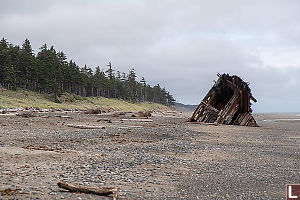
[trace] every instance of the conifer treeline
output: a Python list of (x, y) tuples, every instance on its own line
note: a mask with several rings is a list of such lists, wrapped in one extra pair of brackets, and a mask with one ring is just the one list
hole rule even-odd
[(143, 77), (140, 81), (137, 81), (137, 77), (134, 69), (131, 69), (128, 74), (117, 71), (115, 72), (110, 62), (107, 66), (107, 70), (102, 71), (98, 65), (94, 71), (88, 66), (80, 67), (72, 60), (68, 61), (65, 54), (61, 51), (57, 52), (52, 45), (49, 49), (46, 44), (41, 47), (39, 52), (35, 55), (33, 51), (29, 40), (27, 39), (23, 42), (22, 46), (13, 45), (3, 38), (0, 42), (0, 86), (10, 89), (22, 88), (34, 91), (49, 93), (54, 95), (55, 101), (60, 93), (65, 92), (71, 93), (87, 97), (90, 96), (99, 96), (122, 99), (132, 102), (142, 102), (144, 101), (160, 103), (168, 106), (173, 105), (175, 101), (171, 94), (162, 88), (158, 84), (152, 87), (147, 83)]

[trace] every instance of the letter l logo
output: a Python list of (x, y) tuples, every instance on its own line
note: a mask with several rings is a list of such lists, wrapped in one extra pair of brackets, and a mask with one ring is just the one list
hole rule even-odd
[(293, 196), (292, 193), (292, 186), (288, 186), (288, 197), (292, 199), (295, 199), (299, 197), (297, 196)]

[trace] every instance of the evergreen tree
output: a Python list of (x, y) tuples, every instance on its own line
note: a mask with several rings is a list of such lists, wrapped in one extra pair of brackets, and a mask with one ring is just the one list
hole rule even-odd
[(111, 63), (110, 61), (107, 65), (108, 67), (107, 71), (106, 71), (108, 79), (110, 79), (110, 80), (114, 78), (114, 72), (113, 74), (114, 69), (113, 71)]
[(138, 82), (136, 80), (137, 76), (135, 70), (131, 69), (128, 74), (117, 71), (116, 76), (110, 62), (107, 64), (108, 68), (104, 73), (98, 65), (94, 71), (89, 67), (85, 66), (81, 68), (71, 59), (68, 63), (66, 54), (61, 51), (57, 52), (52, 45), (49, 49), (46, 44), (41, 47), (37, 55), (34, 54), (29, 40), (26, 38), (21, 47), (12, 45), (3, 38), (0, 42), (0, 86), (9, 89), (21, 88), (48, 93), (54, 95), (54, 100), (58, 102), (57, 98), (60, 93), (65, 92), (73, 93), (83, 96), (102, 96), (111, 98), (121, 98), (128, 101), (134, 102), (145, 101), (161, 103), (169, 106), (173, 105), (175, 101), (171, 94), (159, 85), (152, 87), (146, 84), (144, 77)]
[(6, 39), (3, 38), (0, 42), (0, 83), (2, 87), (6, 87), (6, 82), (8, 77), (10, 76), (8, 70), (9, 72), (9, 67), (10, 63), (8, 53), (8, 44), (6, 40)]
[(146, 82), (144, 77), (143, 76), (140, 82), (141, 86), (141, 101), (145, 101), (146, 99)]
[(96, 91), (96, 96), (103, 96), (104, 89), (106, 86), (106, 80), (107, 82), (105, 75), (103, 71), (101, 71), (99, 66), (97, 66), (93, 78), (94, 79), (94, 83)]
[(117, 73), (116, 80), (120, 81), (121, 79), (121, 75), (120, 71), (117, 71)]
[(136, 102), (136, 88), (137, 90), (136, 83), (136, 74), (134, 69), (133, 68), (129, 71), (128, 78), (128, 88), (129, 96), (129, 100), (133, 102)]
[(23, 42), (20, 54), (20, 63), (18, 71), (18, 87), (22, 87), (28, 90), (30, 85), (30, 89), (34, 90), (35, 89), (34, 85), (35, 87), (37, 79), (36, 68), (35, 57), (29, 40), (27, 39), (26, 38), (24, 42)]

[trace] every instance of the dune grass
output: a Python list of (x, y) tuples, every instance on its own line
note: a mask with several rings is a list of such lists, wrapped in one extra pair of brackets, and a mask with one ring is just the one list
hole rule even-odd
[(0, 89), (0, 108), (25, 108), (36, 107), (41, 109), (45, 109), (54, 108), (68, 110), (66, 109), (71, 109), (84, 110), (94, 108), (111, 108), (115, 110), (126, 111), (156, 110), (169, 110), (170, 108), (161, 104), (145, 102), (136, 104), (130, 103), (123, 100), (113, 99), (101, 97), (83, 97), (76, 95), (65, 93), (58, 98), (61, 103), (55, 103), (52, 96), (46, 94), (42, 94), (30, 91), (22, 90), (10, 91), (12, 90)]

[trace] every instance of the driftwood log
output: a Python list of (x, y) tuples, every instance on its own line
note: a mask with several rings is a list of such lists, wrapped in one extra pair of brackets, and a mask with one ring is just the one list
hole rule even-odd
[(105, 129), (105, 126), (95, 126), (85, 125), (81, 125), (69, 124), (66, 126), (70, 127), (82, 129)]
[(65, 189), (71, 192), (79, 192), (83, 193), (100, 195), (105, 196), (112, 194), (113, 196), (113, 200), (117, 200), (118, 195), (119, 191), (118, 187), (95, 187), (81, 186), (64, 182), (65, 181), (61, 181), (57, 183), (58, 187)]
[(121, 121), (125, 121), (138, 122), (153, 122), (153, 120), (151, 119), (121, 119)]

